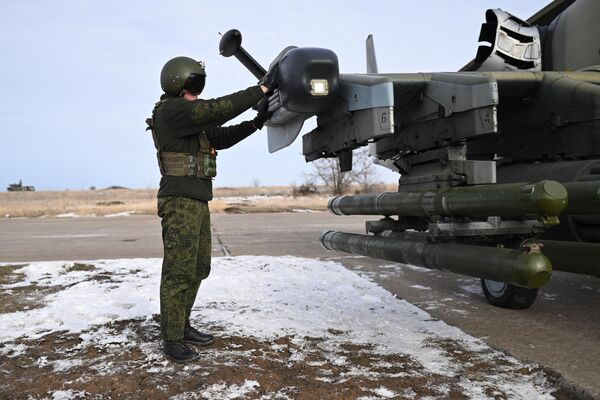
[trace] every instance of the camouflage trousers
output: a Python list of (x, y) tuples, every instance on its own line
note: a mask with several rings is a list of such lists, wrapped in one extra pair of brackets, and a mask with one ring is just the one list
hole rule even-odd
[(161, 329), (163, 340), (177, 340), (182, 339), (185, 325), (189, 323), (190, 314), (199, 288), (202, 280), (208, 277), (211, 267), (211, 244), (210, 215), (207, 202), (178, 196), (171, 196), (158, 198), (158, 214), (161, 218), (164, 253), (161, 278), (160, 294)]

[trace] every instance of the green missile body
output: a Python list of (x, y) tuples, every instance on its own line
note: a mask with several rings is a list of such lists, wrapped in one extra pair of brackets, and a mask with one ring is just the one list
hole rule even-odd
[(568, 198), (567, 189), (558, 182), (546, 180), (534, 183), (518, 183), (465, 186), (455, 187), (434, 191), (385, 193), (374, 195), (340, 196), (329, 199), (328, 208), (332, 213), (339, 215), (381, 215), (388, 216), (392, 215), (409, 216), (461, 216), (484, 217), (489, 216), (512, 217), (523, 217), (527, 215), (536, 215), (541, 222), (548, 225), (558, 224), (558, 215), (566, 208)]
[(550, 281), (552, 270), (550, 260), (540, 252), (537, 246), (531, 244), (529, 251), (451, 243), (434, 243), (422, 240), (405, 238), (388, 238), (376, 236), (327, 231), (322, 234), (320, 240), (324, 248), (370, 257), (415, 265), (427, 268), (448, 271), (469, 276), (494, 280), (530, 288), (538, 288)]
[(596, 215), (600, 214), (600, 181), (581, 181), (579, 182), (575, 182), (563, 183), (568, 192), (569, 201), (564, 213), (567, 214), (573, 214)]
[(554, 270), (595, 276), (600, 277), (600, 244), (596, 243), (572, 242), (562, 241), (531, 239), (527, 239), (524, 243), (525, 245), (533, 243), (541, 244), (543, 252), (551, 261)]

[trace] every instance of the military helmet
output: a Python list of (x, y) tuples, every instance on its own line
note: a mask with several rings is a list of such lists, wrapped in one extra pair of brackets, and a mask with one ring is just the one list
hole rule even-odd
[(204, 89), (206, 75), (205, 70), (205, 66), (203, 61), (197, 61), (191, 58), (180, 56), (169, 60), (163, 67), (161, 73), (161, 86), (164, 92), (171, 95), (180, 95), (184, 88), (197, 95)]

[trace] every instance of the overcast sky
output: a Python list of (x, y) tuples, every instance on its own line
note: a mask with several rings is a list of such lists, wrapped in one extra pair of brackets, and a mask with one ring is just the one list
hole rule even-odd
[[(479, 30), (487, 8), (498, 7), (525, 19), (544, 6), (548, 0), (482, 0), (361, 1), (264, 1), (252, 2), (216, 1), (0, 1), (0, 74), (2, 95), (0, 99), (0, 190), (21, 178), (38, 189), (59, 190), (118, 185), (137, 188), (158, 186), (159, 176), (151, 135), (145, 131), (145, 120), (160, 95), (159, 74), (164, 62), (175, 56), (184, 55), (206, 61), (208, 78), (202, 98), (218, 97), (255, 84), (257, 80), (235, 59), (218, 56), (219, 33), (235, 27), (242, 31), (244, 46), (263, 66), (267, 66), (280, 50), (289, 45), (330, 48), (338, 55), (341, 72), (365, 72), (364, 40), (369, 33), (374, 34), (380, 72), (456, 71), (475, 55)], [(267, 152), (266, 133), (264, 129), (231, 149), (220, 152), (216, 186), (250, 186), (256, 178), (264, 185), (284, 185), (302, 182), (304, 172), (310, 169), (301, 156), (301, 138), (285, 150), (272, 154)], [(233, 122), (254, 118), (254, 112), (248, 112)], [(382, 179), (394, 181), (393, 175), (382, 173)]]

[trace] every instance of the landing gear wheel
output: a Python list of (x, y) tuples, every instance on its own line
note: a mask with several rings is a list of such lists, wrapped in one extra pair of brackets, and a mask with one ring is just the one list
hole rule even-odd
[(534, 302), (538, 293), (538, 289), (525, 288), (502, 282), (485, 279), (481, 279), (481, 283), (484, 294), (489, 303), (495, 306), (513, 309), (528, 309)]

